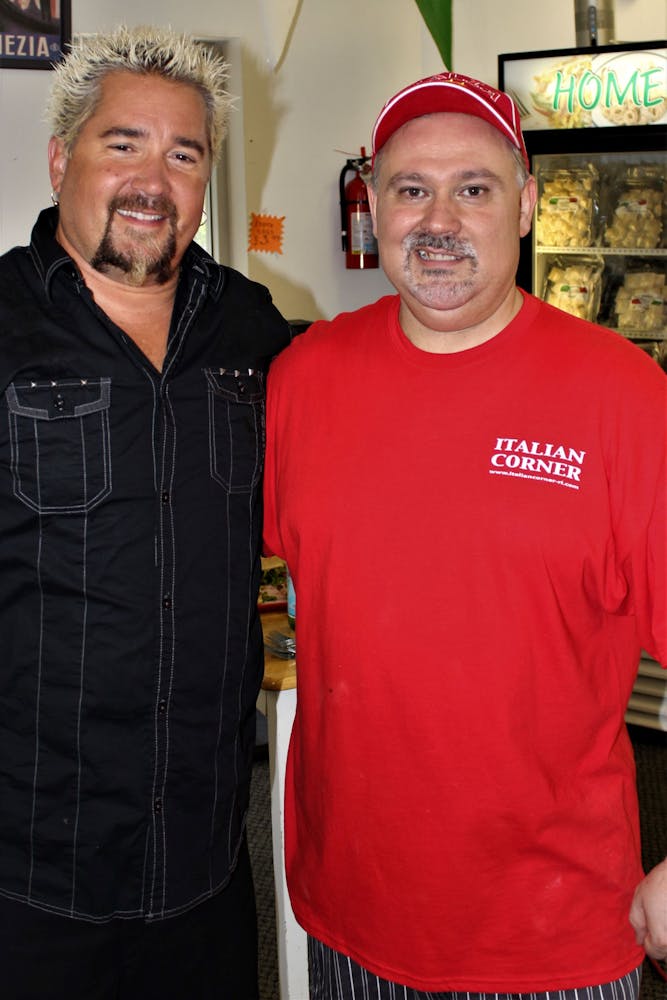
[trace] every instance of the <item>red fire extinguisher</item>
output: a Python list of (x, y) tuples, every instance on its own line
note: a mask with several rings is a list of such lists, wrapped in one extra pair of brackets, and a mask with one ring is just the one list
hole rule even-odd
[[(372, 227), (372, 221), (365, 182), (362, 178), (370, 158), (366, 154), (365, 148), (361, 146), (361, 156), (347, 160), (339, 178), (341, 217), (341, 226), (342, 248), (346, 255), (346, 269), (365, 269), (378, 267), (378, 250)], [(345, 178), (349, 171), (353, 172), (353, 178), (345, 184)]]

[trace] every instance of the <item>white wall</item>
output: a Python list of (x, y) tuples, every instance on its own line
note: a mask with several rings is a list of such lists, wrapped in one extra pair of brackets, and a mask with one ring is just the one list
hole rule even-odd
[[(260, 0), (100, 0), (72, 0), (74, 32), (97, 32), (120, 24), (161, 23), (207, 38), (237, 37), (241, 40), (243, 97), (236, 113), (243, 117), (246, 205), (237, 206), (247, 219), (251, 211), (286, 217), (283, 255), (250, 253), (246, 259), (249, 276), (268, 284), (277, 303), (287, 317), (312, 319), (361, 305), (392, 289), (380, 271), (345, 271), (339, 236), (338, 177), (347, 156), (369, 143), (372, 124), (384, 100), (403, 85), (443, 67), (413, 0), (303, 0), (284, 59), (275, 72), (269, 64)], [(27, 240), (37, 211), (50, 201), (45, 149), (48, 136), (41, 119), (50, 81), (49, 72), (0, 70), (0, 111), (3, 141), (0, 146), (0, 251)], [(454, 0), (454, 69), (496, 83), (498, 53), (569, 47), (575, 44), (573, 0), (554, 0), (548, 5), (535, 0), (520, 0), (501, 5), (494, 0)], [(615, 0), (617, 36), (624, 41), (642, 41), (667, 35), (667, 16), (663, 0)]]

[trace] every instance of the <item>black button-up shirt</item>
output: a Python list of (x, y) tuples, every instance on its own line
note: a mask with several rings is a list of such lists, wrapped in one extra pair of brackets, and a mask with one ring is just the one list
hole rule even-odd
[(116, 916), (160, 917), (186, 909), (224, 886), (233, 869), (247, 809), (256, 697), (262, 674), (262, 642), (257, 610), (264, 427), (264, 376), (271, 358), (289, 341), (289, 328), (272, 305), (267, 289), (220, 265), (193, 244), (183, 261), (163, 372), (158, 372), (129, 338), (95, 304), (72, 261), (54, 239), (56, 212), (41, 213), (28, 248), (15, 248), (0, 261), (0, 892), (43, 908), (97, 921)]

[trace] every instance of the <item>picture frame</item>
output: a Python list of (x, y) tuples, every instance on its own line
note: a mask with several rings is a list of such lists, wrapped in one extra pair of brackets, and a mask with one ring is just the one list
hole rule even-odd
[(0, 0), (0, 69), (30, 69), (51, 70), (54, 64), (62, 59), (71, 41), (71, 0)]

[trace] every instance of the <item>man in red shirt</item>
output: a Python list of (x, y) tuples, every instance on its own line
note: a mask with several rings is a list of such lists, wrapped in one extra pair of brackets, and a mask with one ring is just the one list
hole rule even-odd
[(408, 87), (385, 104), (373, 132), (374, 169), (369, 198), (383, 267), (398, 294), (311, 328), (281, 354), (268, 381), (265, 540), (269, 549), (287, 559), (298, 600), (298, 704), (288, 765), (286, 800), (286, 866), (293, 909), (309, 935), (311, 998), (432, 998), (450, 994), (543, 995), (559, 989), (570, 999), (591, 986), (606, 1000), (637, 997), (643, 955), (667, 956), (667, 861), (644, 877), (641, 869), (634, 764), (624, 716), (642, 648), (665, 664), (665, 376), (652, 359), (617, 334), (557, 310), (515, 286), (520, 237), (529, 232), (536, 196), (516, 109), (508, 96), (460, 74), (444, 73)]

